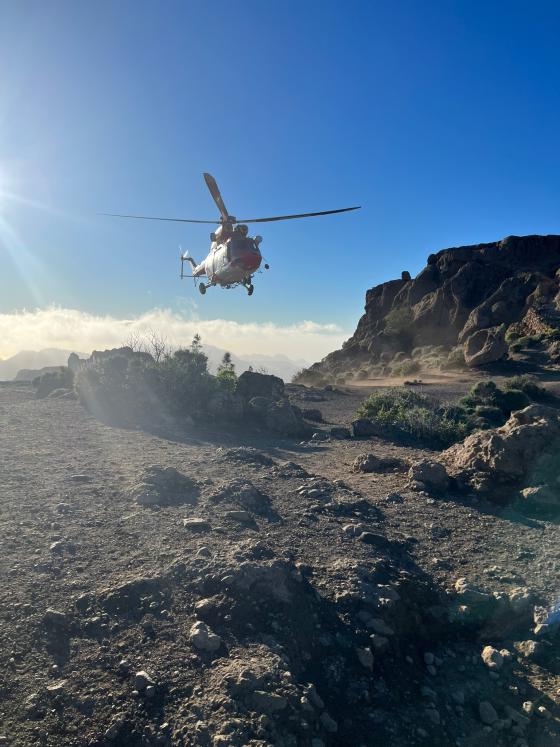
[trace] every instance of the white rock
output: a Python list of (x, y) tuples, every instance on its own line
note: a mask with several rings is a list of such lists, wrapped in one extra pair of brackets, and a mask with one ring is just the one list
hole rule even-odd
[(155, 685), (155, 681), (146, 671), (142, 670), (135, 673), (135, 682), (134, 680), (135, 688), (140, 692), (144, 690), (149, 686)]
[(503, 657), (499, 651), (491, 646), (487, 645), (482, 649), (481, 657), (485, 665), (490, 669), (495, 670), (499, 670), (502, 668), (504, 661)]
[(198, 621), (191, 627), (189, 637), (194, 646), (200, 650), (209, 652), (213, 652), (219, 649), (222, 641), (221, 637), (213, 632), (205, 623)]
[(534, 703), (531, 701), (525, 701), (522, 706), (524, 713), (530, 716), (534, 713), (535, 707)]

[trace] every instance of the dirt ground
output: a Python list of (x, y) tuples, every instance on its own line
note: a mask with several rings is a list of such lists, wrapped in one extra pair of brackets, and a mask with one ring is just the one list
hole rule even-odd
[[(292, 440), (259, 433), (194, 432), (177, 426), (163, 433), (120, 429), (97, 422), (75, 400), (36, 400), (27, 384), (0, 384), (0, 746), (231, 745), (318, 747), (325, 745), (509, 745), (547, 747), (560, 744), (560, 660), (553, 642), (544, 664), (517, 655), (514, 643), (532, 637), (531, 629), (462, 631), (444, 622), (455, 581), (463, 577), (485, 591), (506, 592), (525, 586), (544, 607), (556, 604), (560, 587), (560, 538), (556, 521), (530, 518), (505, 507), (451, 494), (439, 498), (409, 490), (406, 470), (375, 474), (354, 473), (351, 463), (363, 452), (413, 461), (431, 452), (380, 440)], [(288, 387), (293, 404), (321, 409), (324, 421), (316, 429), (348, 424), (368, 390), (389, 383), (378, 381), (312, 395), (303, 387)], [(147, 467), (172, 467), (197, 482), (192, 494), (167, 503), (141, 506), (133, 496)], [(424, 378), (423, 390), (450, 400), (465, 391), (474, 379), (464, 376)], [(479, 655), (487, 643), (514, 654), (500, 671), (486, 668)], [(217, 645), (200, 648), (191, 634), (193, 624), (203, 619)], [(480, 703), (491, 703), (498, 716), (483, 720)]]

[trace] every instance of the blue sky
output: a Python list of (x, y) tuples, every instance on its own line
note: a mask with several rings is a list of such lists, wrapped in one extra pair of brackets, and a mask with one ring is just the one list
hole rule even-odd
[[(102, 1), (10, 2), (0, 2), (0, 231), (0, 315), (51, 305), (114, 318), (132, 317), (160, 307), (206, 320), (271, 322), (284, 327), (306, 319), (352, 331), (363, 309), (365, 289), (408, 270), (415, 274), (423, 267), (428, 253), (445, 247), (494, 240), (510, 234), (558, 233), (560, 79), (558, 37), (560, 5), (550, 2), (375, 2), (288, 1), (192, 2)], [(189, 281), (179, 281), (178, 244), (200, 259), (208, 249), (208, 227), (110, 219), (95, 215), (101, 211), (212, 218), (217, 214), (201, 176), (203, 170), (215, 175), (229, 210), (236, 215), (267, 215), (363, 204), (358, 213), (261, 226), (263, 252), (272, 270), (256, 278), (256, 293), (212, 290), (201, 299)]]

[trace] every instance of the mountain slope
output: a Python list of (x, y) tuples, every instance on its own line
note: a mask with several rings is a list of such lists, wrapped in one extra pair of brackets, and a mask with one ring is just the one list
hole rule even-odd
[(354, 334), (342, 347), (306, 371), (301, 380), (341, 375), (378, 365), (415, 360), (418, 370), (422, 356), (436, 358), (442, 363), (458, 361), (474, 367), (504, 359), (520, 351), (526, 338), (542, 346), (549, 360), (555, 360), (559, 353), (556, 337), (560, 337), (560, 289), (558, 273), (560, 266), (560, 236), (534, 236), (521, 237), (510, 236), (498, 242), (446, 249), (429, 256), (425, 267), (414, 280), (404, 271), (401, 279), (381, 284), (367, 291), (365, 309)]

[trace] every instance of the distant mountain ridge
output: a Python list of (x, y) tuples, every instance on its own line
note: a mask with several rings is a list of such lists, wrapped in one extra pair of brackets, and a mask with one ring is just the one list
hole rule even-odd
[[(44, 369), (60, 366), (66, 366), (70, 354), (75, 351), (51, 348), (38, 351), (22, 351), (7, 359), (0, 361), (0, 381), (8, 381), (16, 379), (22, 381), (31, 380)], [(298, 371), (307, 366), (310, 362), (300, 359), (292, 359), (283, 354), (273, 355), (260, 354), (242, 355), (231, 354), (231, 358), (238, 374), (244, 372), (251, 366), (256, 370), (263, 369), (267, 372), (278, 376), (288, 382)], [(209, 370), (215, 372), (223, 357), (225, 350), (209, 345), (203, 345), (204, 352), (208, 355)], [(82, 353), (76, 353), (81, 358), (88, 358), (90, 354)]]
[[(38, 351), (20, 351), (13, 356), (4, 360), (0, 360), (0, 381), (9, 381), (15, 379), (18, 373), (23, 370), (31, 372), (36, 372), (41, 369), (49, 367), (66, 366), (68, 358), (73, 351), (69, 350), (53, 348), (49, 348)], [(81, 353), (77, 353), (81, 357), (86, 354)]]

